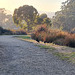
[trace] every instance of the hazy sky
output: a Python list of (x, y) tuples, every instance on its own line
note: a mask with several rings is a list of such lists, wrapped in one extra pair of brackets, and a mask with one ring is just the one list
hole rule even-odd
[(0, 0), (0, 8), (4, 8), (11, 11), (14, 11), (14, 9), (24, 5), (32, 5), (33, 6), (39, 11), (53, 12), (60, 10), (61, 4), (61, 2), (67, 1), (65, 0)]

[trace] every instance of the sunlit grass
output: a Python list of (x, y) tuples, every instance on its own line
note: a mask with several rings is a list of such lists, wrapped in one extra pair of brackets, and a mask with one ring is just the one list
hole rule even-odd
[(57, 49), (51, 46), (39, 44), (37, 46), (41, 48), (42, 49), (47, 49), (48, 52), (54, 52), (52, 51)]
[(66, 60), (70, 62), (75, 63), (75, 52), (69, 53), (61, 53), (57, 52), (53, 54), (55, 55), (62, 59), (62, 60)]
[(27, 35), (22, 35), (24, 36), (15, 36), (18, 38), (27, 39), (31, 39), (31, 36)]

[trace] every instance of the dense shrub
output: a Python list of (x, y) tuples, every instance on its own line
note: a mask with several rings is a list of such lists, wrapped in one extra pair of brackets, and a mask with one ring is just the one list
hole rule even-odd
[(16, 30), (12, 29), (13, 30), (9, 30), (11, 31), (13, 35), (27, 35), (27, 32), (25, 30), (21, 29)]
[(72, 47), (75, 47), (75, 34), (71, 34), (67, 32), (59, 30), (53, 29), (46, 28), (48, 27), (45, 25), (41, 25), (43, 26), (38, 27), (36, 31), (33, 33), (31, 37), (33, 38), (31, 39), (34, 39), (39, 42), (40, 41), (44, 42), (44, 43), (48, 42), (46, 43), (52, 43), (60, 45), (64, 45)]
[[(43, 26), (37, 26), (37, 28), (33, 34), (31, 35), (32, 39), (33, 39), (39, 42), (40, 41), (45, 41), (45, 37), (47, 30), (46, 25), (41, 25)], [(43, 37), (44, 37), (44, 38), (43, 39)]]
[(27, 32), (26, 31), (22, 29), (14, 30), (15, 29), (10, 30), (4, 29), (1, 27), (0, 28), (0, 35), (27, 35)]
[(62, 38), (58, 39), (52, 42), (55, 44), (59, 45), (64, 46), (65, 41), (63, 40), (65, 39)]
[(5, 29), (4, 30), (1, 26), (0, 29), (0, 35), (4, 35), (8, 34), (8, 35), (13, 33), (9, 30)]
[(12, 35), (12, 32), (9, 30), (3, 29), (3, 30), (2, 34), (5, 35)]
[(69, 46), (70, 47), (75, 47), (75, 34), (70, 34), (66, 36), (65, 41), (65, 45)]
[(0, 27), (0, 35), (2, 35), (3, 31), (3, 29), (4, 28)]

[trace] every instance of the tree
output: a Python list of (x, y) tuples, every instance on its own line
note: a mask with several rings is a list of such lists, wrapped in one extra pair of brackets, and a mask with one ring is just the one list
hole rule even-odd
[(36, 17), (38, 18), (35, 19), (35, 23), (39, 25), (44, 24), (48, 25), (46, 26), (51, 26), (52, 25), (51, 22), (50, 18), (47, 17), (47, 14), (43, 13), (45, 14), (42, 14)]
[(44, 13), (40, 15), (40, 18), (45, 19), (43, 18), (47, 18), (47, 14)]
[(5, 9), (4, 8), (0, 8), (0, 26), (2, 26), (3, 25), (5, 20), (7, 17), (5, 11), (4, 13)]
[(0, 26), (5, 29), (13, 29), (18, 27), (15, 27), (12, 17), (12, 15), (11, 14), (7, 14), (7, 10), (3, 8), (0, 8)]
[(61, 11), (59, 11), (55, 13), (55, 17), (53, 18), (53, 22), (54, 26), (61, 27), (62, 25), (63, 29), (64, 30), (71, 31), (75, 26), (75, 0), (68, 0), (64, 2), (63, 2), (61, 7)]
[(47, 24), (47, 26), (51, 26), (52, 24), (50, 18), (44, 18), (43, 21), (44, 24)]
[(33, 6), (25, 5), (23, 6), (22, 6), (17, 9), (15, 9), (13, 16), (14, 23), (18, 26), (20, 26), (22, 28), (27, 28), (28, 31), (30, 31), (34, 25), (34, 22), (37, 16), (38, 16), (38, 12)]

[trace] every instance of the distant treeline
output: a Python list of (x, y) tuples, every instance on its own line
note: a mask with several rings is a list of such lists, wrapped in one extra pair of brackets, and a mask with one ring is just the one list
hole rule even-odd
[(0, 35), (26, 35), (27, 34), (25, 30), (21, 29), (15, 30), (14, 29), (10, 30), (4, 29), (1, 27), (0, 28)]
[(18, 29), (14, 24), (13, 19), (11, 14), (7, 14), (6, 12), (7, 10), (3, 8), (0, 8), (0, 26), (5, 29)]
[(52, 22), (55, 28), (56, 27), (57, 28), (61, 28), (63, 30), (67, 30), (65, 31), (72, 32), (70, 31), (75, 32), (75, 0), (66, 0), (66, 1), (62, 3), (61, 10), (62, 11), (57, 11), (55, 14), (55, 15), (52, 20)]

